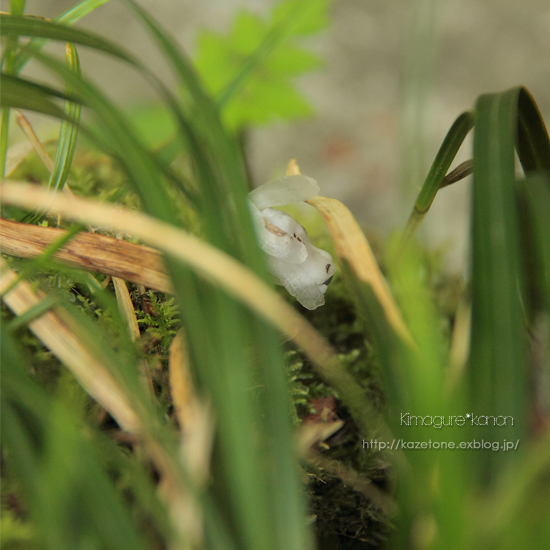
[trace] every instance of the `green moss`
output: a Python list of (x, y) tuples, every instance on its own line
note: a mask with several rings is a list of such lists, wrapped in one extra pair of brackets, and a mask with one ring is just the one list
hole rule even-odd
[[(390, 529), (389, 521), (362, 493), (352, 488), (336, 475), (309, 463), (305, 465), (308, 495), (318, 537), (327, 548), (367, 548), (383, 541)], [(307, 357), (292, 344), (288, 342), (286, 353), (287, 374), (292, 404), (291, 414), (296, 425), (317, 411), (318, 400), (334, 397), (334, 414), (345, 423), (343, 428), (315, 449), (326, 459), (335, 460), (382, 487), (387, 483), (385, 465), (377, 452), (363, 450), (361, 432), (336, 392), (323, 381)], [(313, 311), (304, 310), (280, 287), (278, 291), (295, 306), (330, 343), (337, 352), (341, 363), (360, 383), (366, 396), (378, 411), (384, 411), (384, 394), (377, 357), (369, 343), (369, 338), (338, 270), (326, 294), (326, 305)], [(181, 325), (175, 300), (170, 296), (128, 284), (141, 336), (136, 352), (143, 358), (138, 362), (151, 382), (156, 399), (168, 419), (173, 413), (168, 376), (169, 347), (177, 330)], [(117, 316), (112, 282), (106, 288), (111, 301), (110, 306), (97, 290), (107, 277), (100, 275), (83, 274), (69, 268), (54, 265), (33, 275), (33, 286), (47, 293), (56, 293), (100, 327), (109, 345), (117, 349), (123, 337)], [(32, 376), (43, 386), (63, 400), (75, 415), (92, 425), (113, 428), (100, 410), (53, 355), (26, 329), (20, 329), (19, 339), (30, 360)], [(123, 171), (110, 159), (95, 151), (78, 151), (71, 171), (70, 184), (75, 193), (109, 202), (119, 202), (130, 208), (140, 209), (139, 199), (131, 190)], [(424, 277), (440, 317), (446, 336), (450, 336), (458, 303), (463, 293), (464, 284), (460, 276), (447, 274), (442, 268), (443, 249), (433, 252), (423, 251)], [(314, 244), (335, 254), (329, 236), (320, 216), (310, 208), (292, 206), (286, 209), (306, 227)], [(134, 479), (122, 464), (135, 458), (129, 448), (120, 447), (124, 461), (108, 459), (118, 489), (129, 502), (133, 501)], [(18, 177), (33, 181), (44, 181), (44, 171), (38, 159), (31, 154), (19, 169)], [(201, 234), (200, 221), (178, 191), (173, 191), (174, 200), (181, 203), (182, 220), (194, 233)], [(8, 514), (7, 525), (16, 538), (32, 537), (32, 528)], [(369, 238), (384, 271), (383, 256), (388, 243), (369, 234)], [(2, 305), (2, 321), (9, 321), (13, 315)], [(23, 262), (10, 260), (12, 267), (18, 270)]]

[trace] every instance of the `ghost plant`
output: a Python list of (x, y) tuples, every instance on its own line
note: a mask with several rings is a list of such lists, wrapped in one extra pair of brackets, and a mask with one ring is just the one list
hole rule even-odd
[(280, 177), (257, 188), (249, 194), (249, 208), (251, 212), (260, 248), (265, 253), (269, 268), (278, 282), (307, 309), (313, 310), (325, 303), (324, 294), (336, 271), (331, 254), (312, 245), (306, 230), (288, 214), (272, 207), (280, 206), (307, 200), (318, 195), (319, 187), (314, 179), (301, 175)]

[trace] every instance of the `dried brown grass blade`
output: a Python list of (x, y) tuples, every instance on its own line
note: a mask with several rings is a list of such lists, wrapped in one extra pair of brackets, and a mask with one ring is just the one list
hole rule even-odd
[[(190, 542), (197, 548), (203, 536), (201, 508), (188, 490), (181, 478), (172, 458), (151, 433), (145, 433), (143, 429), (144, 424), (132, 406), (124, 391), (111, 376), (107, 369), (80, 340), (70, 327), (63, 309), (57, 308), (44, 314), (29, 324), (30, 329), (43, 344), (69, 369), (88, 394), (92, 397), (110, 413), (122, 429), (140, 438), (144, 443), (161, 477), (159, 488), (160, 495), (167, 504), (174, 527), (179, 536), (179, 542), (173, 548), (191, 547)], [(27, 282), (22, 281), (2, 297), (6, 304), (17, 315), (21, 315), (40, 302), (43, 298), (33, 291)], [(0, 256), (0, 292), (9, 287), (17, 276)], [(204, 473), (205, 464), (200, 464)]]
[(170, 347), (169, 354), (169, 375), (170, 391), (175, 409), (177, 419), (182, 431), (192, 421), (193, 408), (192, 402), (197, 400), (190, 368), (190, 360), (188, 350), (187, 342), (184, 330), (180, 329), (177, 333)]
[(22, 130), (44, 164), (50, 173), (53, 172), (54, 164), (28, 120), (21, 112), (16, 110), (16, 121)]
[(320, 212), (332, 236), (336, 251), (340, 259), (347, 260), (358, 279), (370, 285), (382, 307), (388, 321), (398, 335), (406, 342), (412, 346), (413, 340), (383, 276), (377, 263), (371, 248), (365, 236), (348, 208), (339, 201), (335, 199), (318, 196), (307, 201)]
[[(40, 207), (73, 220), (111, 228), (114, 232), (119, 231), (132, 235), (185, 263), (241, 301), (263, 318), (293, 339), (310, 357), (329, 381), (355, 387), (353, 379), (340, 369), (336, 354), (320, 334), (266, 283), (245, 266), (230, 256), (185, 231), (140, 213), (121, 208), (71, 196), (52, 194), (41, 188), (20, 182), (5, 182), (0, 189), (3, 202), (31, 210)], [(126, 280), (135, 280), (135, 273), (116, 273)], [(141, 253), (144, 247), (136, 247), (135, 254)], [(90, 244), (97, 245), (95, 238)], [(86, 235), (79, 235), (74, 240), (78, 239)], [(123, 244), (113, 238), (118, 245)], [(114, 254), (121, 250), (117, 248)]]
[(352, 376), (343, 369), (334, 350), (309, 322), (298, 313), (264, 281), (234, 258), (182, 230), (141, 213), (133, 212), (123, 208), (65, 195), (48, 193), (43, 189), (20, 182), (5, 182), (0, 189), (3, 202), (32, 210), (40, 206), (74, 221), (108, 227), (115, 232), (119, 231), (130, 234), (170, 255), (189, 266), (202, 276), (212, 281), (264, 319), (294, 340), (310, 358), (326, 381), (346, 397), (347, 403), (364, 422), (362, 428), (371, 434), (373, 418), (365, 407), (364, 395)]
[(392, 515), (396, 513), (397, 507), (395, 502), (390, 495), (384, 492), (380, 489), (367, 478), (363, 477), (356, 471), (341, 462), (325, 457), (318, 453), (313, 453), (308, 460), (318, 467), (338, 477), (348, 486), (361, 493), (387, 515)]
[[(172, 289), (170, 281), (165, 272), (161, 254), (150, 247), (118, 240), (107, 236), (91, 233), (80, 233), (55, 254), (55, 258), (61, 262), (90, 271), (102, 273), (164, 292), (170, 293)], [(40, 255), (46, 247), (62, 237), (65, 231), (61, 229), (31, 225), (0, 219), (0, 249), (3, 253), (21, 258), (32, 258)]]
[[(407, 343), (414, 346), (414, 342), (382, 274), (366, 237), (348, 208), (342, 203), (335, 199), (318, 196), (307, 201), (320, 212), (331, 234), (336, 251), (340, 259), (346, 260), (350, 265), (358, 279), (370, 285), (384, 311), (388, 321), (398, 335)], [(301, 173), (296, 160), (292, 159), (287, 168), (287, 175), (296, 175)]]
[(344, 422), (339, 420), (330, 423), (320, 422), (306, 423), (301, 425), (297, 433), (296, 448), (298, 456), (305, 457), (309, 452), (312, 446), (329, 438), (344, 426)]
[(28, 141), (23, 141), (14, 145), (8, 149), (6, 161), (6, 177), (10, 177), (17, 168), (23, 161), (33, 149), (32, 144)]
[(113, 283), (115, 290), (116, 297), (119, 309), (127, 324), (132, 341), (137, 341), (140, 337), (140, 332), (131, 298), (128, 289), (124, 280), (118, 277), (113, 277)]
[[(119, 425), (128, 432), (135, 433), (139, 432), (139, 422), (137, 417), (121, 389), (106, 368), (80, 340), (70, 327), (66, 312), (59, 307), (49, 311), (29, 324), (29, 328), (37, 337), (61, 362), (66, 365), (86, 391), (113, 416)], [(7, 306), (17, 315), (21, 315), (39, 303), (43, 298), (33, 291), (28, 283), (23, 281), (6, 294), (3, 298)], [(0, 291), (4, 290), (17, 278), (17, 274), (0, 258), (1, 273), (0, 278)]]

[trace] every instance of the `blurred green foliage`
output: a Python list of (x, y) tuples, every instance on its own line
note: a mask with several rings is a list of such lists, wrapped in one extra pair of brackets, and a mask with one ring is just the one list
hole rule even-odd
[[(550, 246), (550, 140), (535, 103), (525, 88), (480, 97), (475, 112), (461, 115), (447, 136), (428, 175), (400, 245), (390, 242), (382, 265), (413, 342), (405, 343), (393, 330), (372, 286), (354, 272), (352, 263), (345, 258), (327, 294), (327, 306), (303, 315), (334, 348), (339, 378), (291, 344), (281, 345), (281, 334), (256, 313), (172, 256), (165, 259), (174, 287), (174, 297), (129, 285), (141, 338), (133, 343), (106, 279), (56, 265), (50, 258), (41, 263), (10, 260), (9, 265), (55, 299), (69, 327), (104, 368), (93, 372), (113, 384), (137, 420), (130, 430), (112, 402), (102, 410), (99, 398), (67, 359), (68, 371), (26, 327), (13, 325), (13, 315), (2, 305), (2, 542), (14, 548), (61, 549), (123, 549), (308, 550), (313, 547), (311, 522), (324, 549), (361, 548), (384, 541), (388, 548), (422, 550), (547, 548), (550, 537), (548, 486), (550, 435), (543, 423), (549, 402), (542, 389), (548, 377), (548, 326)], [(248, 214), (246, 163), (236, 134), (246, 126), (310, 114), (310, 107), (294, 88), (292, 79), (319, 66), (319, 58), (300, 47), (298, 41), (325, 28), (330, 0), (280, 2), (266, 19), (241, 11), (226, 37), (205, 31), (199, 39), (196, 66), (192, 66), (171, 37), (132, 0), (124, 0), (149, 31), (177, 75), (180, 89), (174, 94), (127, 52), (96, 35), (36, 18), (12, 17), (23, 12), (25, 1), (12, 0), (11, 15), (0, 16), (8, 33), (2, 87), (2, 121), (7, 121), (10, 108), (32, 109), (62, 118), (70, 104), (81, 103), (94, 113), (102, 133), (84, 123), (80, 128), (105, 154), (86, 149), (72, 157), (76, 126), (60, 133), (53, 173), (67, 175), (76, 194), (124, 205), (191, 232), (244, 264), (258, 277), (269, 280)], [(464, 138), (474, 124), (474, 179), (471, 283), (444, 273), (438, 253), (427, 253), (408, 241), (431, 205)], [(155, 134), (155, 107), (138, 123), (90, 82), (55, 58), (38, 51), (48, 38), (102, 50), (130, 65), (155, 86), (163, 102), (164, 124), (174, 133), (181, 163), (170, 163), (152, 147), (163, 134)], [(181, 325), (187, 331), (190, 369), (199, 401), (213, 411), (215, 434), (201, 457), (209, 472), (203, 479), (193, 467), (189, 426), (179, 433), (169, 386), (168, 348)], [(519, 452), (381, 451), (363, 449), (363, 431), (389, 437), (390, 431), (404, 442), (458, 441), (480, 436), (522, 439)], [(399, 414), (461, 414), (465, 412), (512, 415), (518, 419), (512, 430), (449, 428), (446, 432), (399, 424)], [(344, 423), (342, 429), (316, 445), (300, 470), (296, 466), (293, 428), (318, 420), (323, 403)], [(61, 78), (62, 89), (48, 88), (17, 75), (30, 54)], [(26, 181), (47, 182), (50, 177), (34, 154), (13, 175)], [(85, 0), (57, 20), (70, 23), (105, 1)], [(373, 493), (395, 502), (396, 515), (384, 514)], [(34, 36), (29, 49), (18, 49), (19, 37)], [(514, 165), (516, 152), (526, 177), (518, 180)], [(23, 211), (7, 207), (3, 214), (19, 219)], [(204, 525), (204, 537), (193, 538), (196, 524)], [(317, 218), (311, 235), (323, 241)], [(2, 128), (2, 155), (7, 147), (7, 129)], [(199, 72), (209, 92), (205, 94), (195, 72)], [(463, 339), (462, 355), (452, 348)]]
[[(296, 77), (323, 66), (319, 56), (299, 45), (299, 41), (323, 30), (328, 24), (328, 10), (332, 0), (324, 0), (304, 2), (299, 0), (288, 0), (276, 4), (269, 17), (264, 18), (243, 10), (235, 16), (230, 30), (225, 36), (209, 30), (203, 30), (197, 40), (197, 51), (195, 57), (195, 67), (209, 92), (215, 97), (223, 94), (251, 59), (257, 56), (256, 63), (246, 81), (225, 106), (222, 115), (224, 121), (233, 131), (246, 126), (264, 125), (275, 120), (291, 120), (312, 115), (313, 110), (306, 98), (297, 90), (293, 81)], [(271, 41), (280, 42), (275, 49), (271, 45)]]

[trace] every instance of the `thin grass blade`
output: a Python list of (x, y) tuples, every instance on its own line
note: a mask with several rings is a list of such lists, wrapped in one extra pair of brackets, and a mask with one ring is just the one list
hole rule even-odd
[[(54, 160), (54, 167), (47, 187), (56, 191), (62, 189), (68, 177), (77, 141), (79, 126), (81, 108), (80, 104), (72, 102), (66, 102), (64, 109), (67, 118), (62, 121), (58, 141), (56, 156)], [(67, 66), (77, 75), (80, 76), (80, 65), (76, 48), (71, 44), (67, 44), (66, 55)], [(67, 87), (66, 91), (67, 95), (71, 95), (71, 88)]]
[(550, 174), (550, 141), (547, 129), (541, 115), (536, 102), (527, 89), (522, 87), (519, 92), (518, 105), (518, 129), (516, 146), (519, 158), (525, 173), (528, 174), (535, 171), (544, 171)]
[[(508, 417), (513, 418), (513, 425), (473, 427), (471, 435), (475, 438), (496, 441), (504, 439), (515, 441), (525, 434), (525, 408), (527, 395), (525, 349), (521, 307), (518, 289), (523, 283), (519, 259), (519, 229), (513, 188), (515, 180), (514, 153), (519, 88), (497, 94), (480, 96), (476, 105), (476, 128), (474, 138), (474, 166), (472, 244), (472, 316), (471, 349), (468, 373), (471, 414)], [(494, 481), (504, 464), (515, 458), (509, 453), (472, 453), (473, 470), (479, 483), (486, 485)]]
[(453, 161), (465, 138), (474, 125), (474, 115), (470, 112), (463, 112), (456, 120), (447, 134), (438, 152), (415, 203), (413, 210), (408, 221), (402, 237), (402, 247), (406, 245), (416, 232), (424, 217), (428, 211)]
[[(55, 18), (54, 21), (60, 24), (67, 25), (71, 25), (89, 13), (111, 0), (85, 0), (70, 8), (62, 14)], [(13, 67), (14, 74), (18, 74), (26, 64), (32, 55), (29, 51), (22, 51), (16, 55)], [(42, 38), (33, 38), (26, 46), (32, 51), (40, 51), (48, 41), (48, 39)]]

